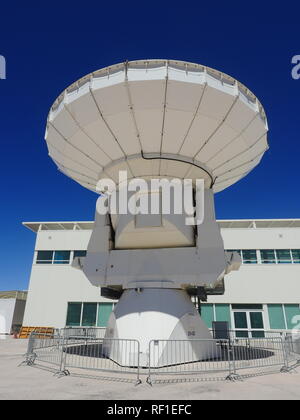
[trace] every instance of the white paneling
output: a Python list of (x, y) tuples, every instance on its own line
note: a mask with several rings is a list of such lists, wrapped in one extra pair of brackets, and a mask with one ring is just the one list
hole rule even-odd
[(79, 127), (78, 126), (70, 114), (66, 109), (67, 108), (63, 108), (58, 114), (55, 119), (52, 123), (57, 130), (61, 133), (63, 137), (68, 138), (72, 136), (78, 132), (79, 131)]
[(199, 109), (199, 113), (209, 117), (217, 119), (222, 121), (229, 110), (235, 99), (235, 97), (219, 91), (211, 87), (207, 86), (204, 93)]
[(185, 136), (187, 132), (193, 117), (193, 113), (188, 112), (184, 112), (171, 109), (167, 109), (165, 115), (164, 132), (162, 144), (162, 153), (172, 153), (177, 154), (183, 142)]
[(131, 114), (128, 112), (123, 112), (113, 115), (107, 116), (106, 120), (114, 133), (119, 143), (127, 156), (130, 155), (140, 153), (141, 149)]
[(203, 92), (203, 85), (192, 84), (173, 81), (168, 81), (167, 90), (167, 96), (166, 100), (167, 108), (170, 109), (180, 110), (186, 112), (190, 112), (195, 113), (196, 110)]
[(196, 157), (196, 159), (202, 162), (206, 162), (212, 157), (213, 157), (216, 152), (220, 150), (234, 138), (238, 133), (230, 127), (224, 123), (213, 135), (204, 146)]
[(68, 139), (71, 144), (72, 144), (85, 153), (90, 156), (92, 156), (95, 161), (99, 163), (100, 166), (104, 166), (111, 162), (111, 159), (86, 135), (81, 131), (80, 131)]
[(214, 131), (218, 126), (220, 122), (218, 120), (202, 115), (198, 113), (194, 120), (192, 125), (181, 148), (180, 152), (183, 156), (194, 157), (197, 153), (206, 140)]
[[(214, 171), (214, 175), (218, 175), (244, 163), (249, 161), (265, 151), (266, 145), (265, 141), (261, 140), (254, 146), (249, 149), (250, 150), (245, 151), (235, 158), (231, 160), (226, 165), (226, 163)], [(243, 148), (247, 147), (244, 144)], [(234, 150), (238, 152), (237, 148)], [(223, 159), (224, 162), (227, 159)], [(233, 155), (233, 153), (230, 154)]]
[(102, 119), (98, 118), (98, 119), (91, 123), (85, 126), (85, 130), (88, 135), (101, 147), (112, 160), (116, 160), (124, 156), (124, 154), (117, 141), (113, 136)]
[(114, 115), (119, 113), (124, 112), (129, 110), (129, 105), (127, 92), (125, 83), (120, 83), (120, 84), (106, 88), (95, 90), (92, 91), (99, 107), (104, 117)]
[(142, 148), (144, 153), (160, 153), (161, 135), (163, 119), (163, 108), (160, 109), (154, 110), (135, 110), (135, 115), (139, 131)]

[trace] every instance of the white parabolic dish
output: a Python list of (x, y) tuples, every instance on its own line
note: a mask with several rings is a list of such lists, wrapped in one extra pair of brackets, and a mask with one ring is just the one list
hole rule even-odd
[(221, 191), (241, 179), (257, 165), (268, 148), (267, 137), (268, 126), (264, 110), (257, 98), (243, 85), (228, 75), (204, 66), (187, 62), (168, 60), (138, 60), (114, 65), (91, 73), (71, 85), (55, 101), (49, 113), (45, 137), (50, 155), (60, 170), (86, 188), (95, 191), (99, 179), (110, 178), (117, 182), (119, 170), (127, 170), (129, 177), (149, 178), (153, 177), (204, 178), (208, 188), (212, 187), (215, 192)]

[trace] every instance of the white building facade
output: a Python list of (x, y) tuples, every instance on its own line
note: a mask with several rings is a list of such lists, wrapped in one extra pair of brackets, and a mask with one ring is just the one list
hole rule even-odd
[[(237, 250), (240, 254), (243, 262), (239, 271), (233, 272), (225, 277), (225, 293), (221, 295), (209, 295), (207, 301), (201, 304), (201, 316), (210, 328), (213, 321), (227, 321), (237, 336), (263, 337), (263, 330), (300, 329), (300, 219), (270, 219), (268, 220), (219, 220), (225, 250)], [(81, 270), (72, 267), (72, 262), (75, 256), (84, 256), (86, 251), (93, 227), (93, 222), (33, 222), (23, 224), (37, 235), (23, 326), (49, 327), (60, 328), (67, 326), (94, 326), (105, 327), (111, 312), (116, 301), (102, 297), (99, 288), (92, 285)]]

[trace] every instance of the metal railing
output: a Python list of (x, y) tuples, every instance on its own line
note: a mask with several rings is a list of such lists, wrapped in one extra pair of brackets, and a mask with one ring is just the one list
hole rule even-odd
[(61, 368), (62, 342), (61, 337), (56, 330), (54, 334), (34, 332), (30, 334), (28, 342), (28, 346), (25, 360), (28, 365), (34, 364), (35, 360), (37, 360), (54, 365), (60, 369)]
[(140, 382), (140, 345), (137, 340), (123, 339), (114, 339), (100, 338), (84, 337), (79, 340), (77, 336), (75, 339), (64, 340), (63, 351), (63, 359), (62, 364), (63, 370), (67, 371), (71, 368), (75, 368), (115, 373), (129, 374), (135, 377), (137, 382)]
[(60, 334), (63, 338), (68, 339), (73, 339), (92, 338), (97, 339), (104, 338), (106, 330), (106, 327), (68, 327), (60, 329)]
[(31, 365), (38, 361), (54, 366), (57, 374), (66, 375), (77, 369), (111, 373), (111, 378), (122, 378), (129, 382), (141, 383), (141, 375), (147, 375), (147, 382), (151, 384), (160, 381), (180, 378), (184, 380), (203, 377), (213, 379), (232, 379), (237, 377), (254, 373), (267, 373), (271, 368), (286, 371), (300, 364), (300, 333), (288, 331), (270, 332), (269, 337), (257, 338), (244, 338), (236, 337), (231, 333), (228, 339), (151, 340), (143, 359), (139, 341), (132, 339), (117, 339), (105, 338), (105, 328), (65, 328), (60, 330), (55, 330), (53, 334), (34, 332), (30, 334), (26, 356), (25, 363)]
[(98, 338), (97, 335), (103, 335), (103, 329), (93, 329), (82, 329), (75, 331), (65, 331), (68, 329), (62, 329), (56, 334), (41, 334), (36, 332), (32, 332), (29, 338), (27, 352), (25, 356), (25, 364), (32, 365), (37, 361), (49, 364), (56, 368), (56, 374), (63, 375), (70, 375), (69, 368), (79, 369), (83, 369), (120, 374), (128, 374), (127, 382), (131, 379), (136, 383), (140, 383), (140, 345), (138, 340)]
[(155, 376), (163, 380), (167, 375), (180, 376), (192, 375), (193, 376), (206, 374), (218, 374), (223, 373), (222, 378), (226, 372), (230, 376), (231, 370), (230, 345), (229, 340), (201, 339), (191, 339), (189, 340), (152, 340), (149, 344), (149, 362), (147, 382), (151, 383), (155, 382)]

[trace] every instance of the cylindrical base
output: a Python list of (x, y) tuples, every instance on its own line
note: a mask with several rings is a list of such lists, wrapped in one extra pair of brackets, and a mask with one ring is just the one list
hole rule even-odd
[[(125, 290), (109, 319), (105, 339), (112, 339), (137, 340), (140, 344), (140, 366), (147, 366), (150, 352), (150, 361), (153, 345), (156, 344), (154, 365), (169, 365), (213, 358), (217, 356), (217, 348), (207, 327), (201, 319), (190, 298), (184, 290), (172, 289), (147, 288), (140, 290), (131, 289)], [(124, 342), (119, 345), (111, 340), (105, 341), (106, 355), (113, 360), (122, 365), (128, 365), (128, 360), (137, 360), (134, 355), (125, 354), (127, 347)]]

